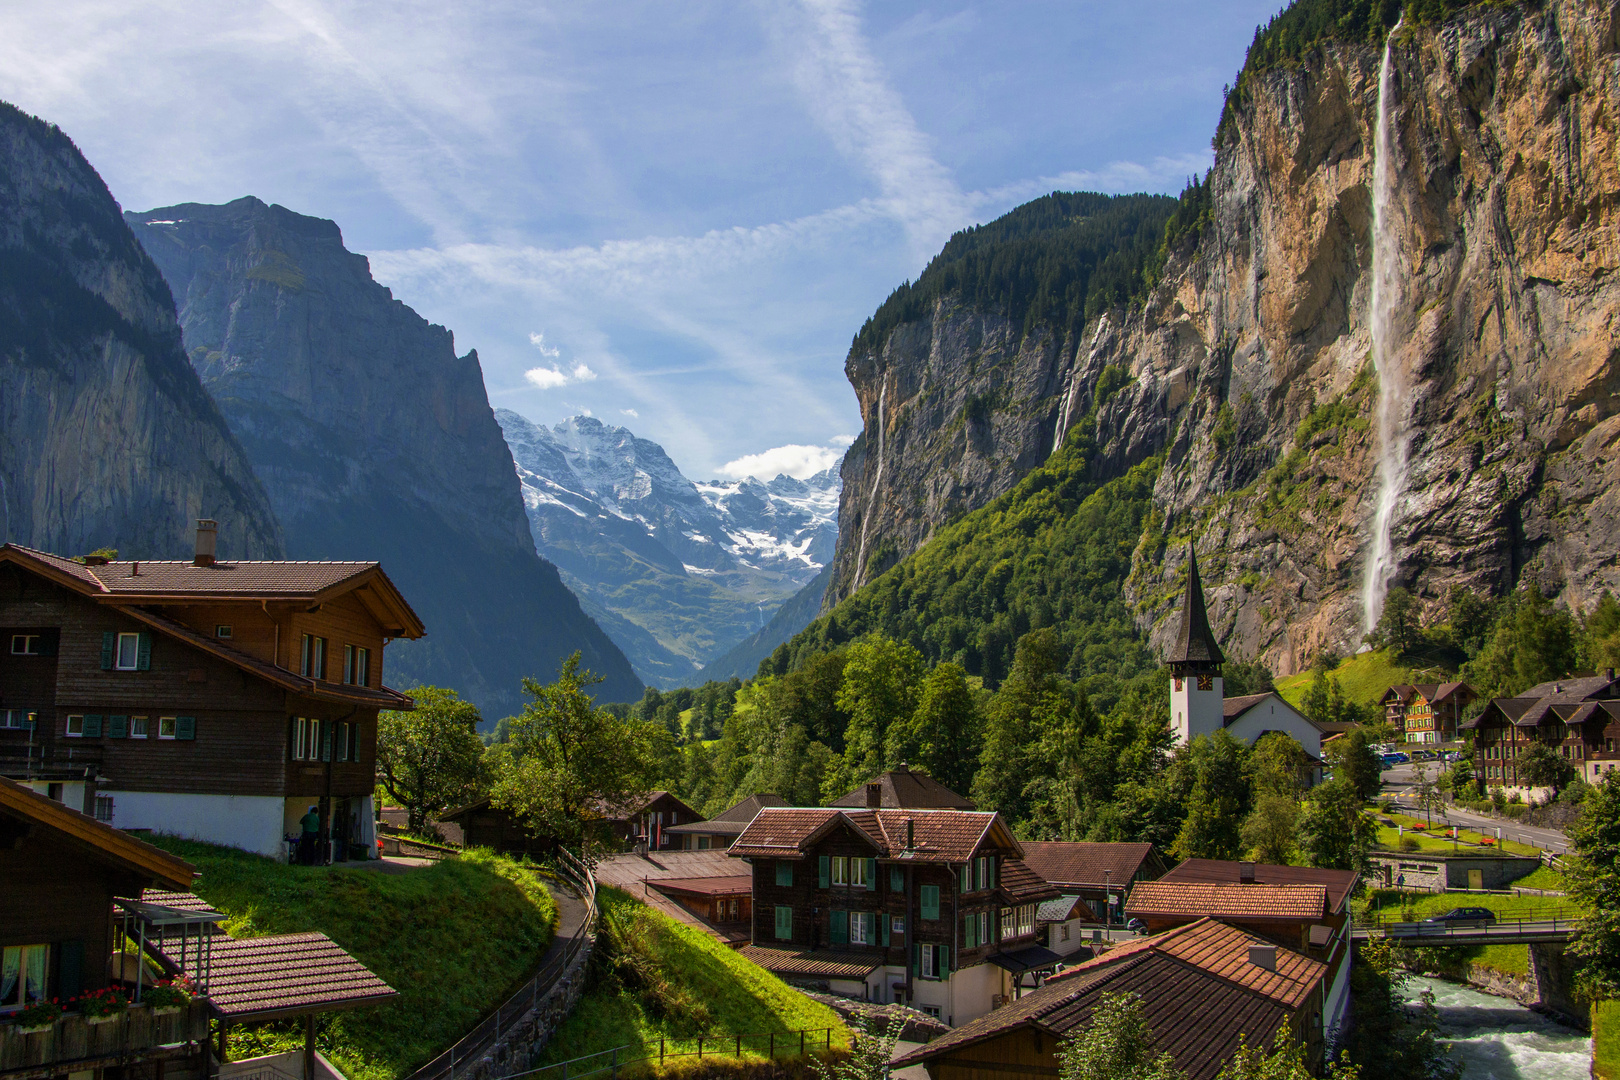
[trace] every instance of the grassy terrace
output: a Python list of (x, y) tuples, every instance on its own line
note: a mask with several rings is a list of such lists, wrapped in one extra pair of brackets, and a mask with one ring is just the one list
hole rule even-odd
[[(616, 923), (627, 946), (615, 945), (615, 933), (606, 927), (599, 937), (588, 988), (577, 1006), (547, 1046), (536, 1067), (628, 1045), (625, 1058), (658, 1054), (661, 1037), (668, 1053), (694, 1051), (698, 1036), (768, 1033), (834, 1026), (833, 1047), (848, 1046), (848, 1033), (833, 1010), (810, 999), (704, 933), (651, 910), (621, 891), (605, 888), (599, 892), (604, 921)], [(669, 1068), (686, 1071), (696, 1059), (677, 1059)]]
[(1419, 920), (1459, 907), (1483, 907), (1495, 912), (1500, 919), (1571, 917), (1578, 912), (1574, 902), (1562, 896), (1523, 896), (1498, 893), (1438, 893), (1414, 892), (1391, 889), (1375, 889), (1369, 891), (1366, 901), (1357, 910), (1357, 919), (1403, 920), (1408, 911)]
[(1494, 852), (1517, 855), (1540, 855), (1539, 849), (1510, 839), (1496, 840), (1494, 832), (1489, 826), (1485, 830), (1461, 828), (1458, 837), (1459, 843), (1454, 845), (1444, 818), (1437, 814), (1431, 827), (1424, 818), (1398, 813), (1380, 813), (1379, 817), (1396, 823), (1405, 829), (1404, 837), (1394, 826), (1380, 826), (1378, 838), (1379, 847), (1389, 851), (1401, 851), (1400, 842), (1407, 837), (1418, 843), (1414, 853), (1431, 852), (1441, 853)]
[[(549, 945), (556, 927), (556, 903), (533, 873), (513, 861), (480, 850), (399, 876), (357, 866), (318, 868), (291, 866), (234, 849), (158, 836), (151, 841), (193, 863), (201, 873), (194, 892), (230, 917), (225, 928), (234, 937), (321, 930), (400, 992), (402, 998), (387, 1006), (333, 1014), (320, 1026), (318, 1048), (353, 1080), (394, 1080), (448, 1047), (527, 977)], [(303, 1045), (295, 1024), (270, 1024), (252, 1031), (232, 1030), (229, 1052), (233, 1059), (294, 1049)]]

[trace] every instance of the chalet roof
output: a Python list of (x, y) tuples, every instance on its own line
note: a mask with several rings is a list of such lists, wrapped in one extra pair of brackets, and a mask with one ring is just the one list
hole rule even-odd
[(695, 895), (712, 896), (751, 895), (753, 879), (751, 875), (739, 875), (728, 877), (706, 877), (646, 879), (651, 886), (662, 891)]
[[(1255, 884), (1291, 885), (1318, 885), (1326, 891), (1330, 911), (1337, 913), (1344, 909), (1357, 883), (1358, 875), (1355, 871), (1250, 863)], [(1204, 859), (1186, 859), (1160, 877), (1161, 882), (1241, 884), (1244, 864), (1236, 861)]]
[(1012, 849), (1020, 858), (1023, 850), (999, 816), (991, 812), (948, 810), (869, 810), (838, 808), (769, 807), (762, 809), (727, 852), (734, 857), (801, 858), (810, 846), (842, 823), (871, 844), (876, 858), (901, 862), (963, 863), (973, 856), (992, 835), (1001, 847)]
[(210, 945), (207, 991), (214, 1012), (227, 1022), (263, 1021), (376, 1004), (398, 997), (397, 992), (324, 934), (311, 932), (238, 939), (217, 936)]
[(1568, 700), (1587, 700), (1600, 695), (1606, 696), (1614, 689), (1620, 689), (1620, 679), (1616, 679), (1611, 671), (1602, 674), (1580, 675), (1539, 684), (1521, 693), (1520, 697), (1539, 698), (1555, 695)]
[(1481, 714), (1460, 724), (1459, 729), (1477, 730), (1493, 710), (1517, 727), (1533, 728), (1551, 720), (1566, 720), (1576, 710), (1572, 707), (1599, 700), (1615, 700), (1610, 695), (1620, 688), (1620, 682), (1605, 674), (1546, 682), (1514, 697), (1493, 698)]
[(0, 776), (0, 815), (50, 830), (96, 860), (133, 873), (153, 883), (180, 889), (189, 888), (197, 872), (190, 864), (129, 834), (113, 828), (47, 797), (20, 783)]
[(787, 806), (787, 801), (778, 795), (766, 793), (748, 796), (713, 818), (669, 827), (666, 831), (678, 834), (720, 835), (737, 837), (762, 808), (770, 806)]
[(1104, 887), (1108, 885), (1123, 886), (1132, 881), (1154, 857), (1151, 843), (1120, 843), (1041, 841), (1024, 841), (1024, 863), (1047, 881), (1058, 885)]
[(869, 954), (857, 952), (835, 952), (830, 950), (796, 951), (748, 945), (739, 950), (743, 957), (781, 977), (825, 977), (863, 979), (882, 965)]
[(1188, 581), (1183, 603), (1179, 633), (1166, 661), (1172, 664), (1186, 664), (1207, 667), (1224, 664), (1224, 656), (1210, 628), (1196, 560), (1195, 544), (1188, 543)]
[(1050, 900), (1060, 891), (1027, 866), (1022, 859), (1003, 859), (996, 881), (997, 890), (1003, 894), (1009, 904), (1022, 904)]
[[(1105, 953), (1106, 965), (1093, 961), (1049, 979), (1046, 984), (894, 1061), (896, 1069), (942, 1057), (1019, 1029), (1031, 1028), (1057, 1040), (1088, 1023), (1103, 993), (1132, 992), (1143, 998), (1156, 1049), (1170, 1054), (1191, 1080), (1214, 1080), (1245, 1036), (1251, 1045), (1268, 1046), (1291, 1013), (1320, 982), (1326, 965), (1299, 956), (1309, 966), (1286, 978), (1287, 990), (1264, 979), (1264, 970), (1243, 971), (1236, 963), (1248, 964), (1248, 946), (1265, 942), (1228, 926), (1224, 932), (1211, 933), (1177, 952), (1160, 947)], [(1278, 968), (1297, 966), (1284, 949), (1277, 949)]]
[(1238, 884), (1194, 883), (1162, 880), (1137, 884), (1126, 903), (1127, 914), (1140, 917), (1161, 916), (1195, 918), (1206, 916), (1243, 920), (1281, 920), (1292, 921), (1323, 918), (1327, 912), (1326, 890), (1319, 885)]
[(699, 879), (731, 882), (737, 878), (742, 865), (728, 857), (724, 850), (650, 852), (644, 856), (632, 853), (606, 856), (596, 866), (595, 875), (599, 884), (620, 889), (672, 919), (694, 927), (725, 943), (734, 943), (748, 940), (749, 932), (747, 925), (718, 924), (707, 921), (660, 890), (660, 881), (692, 883)]
[(598, 801), (593, 808), (603, 820), (614, 821), (624, 821), (636, 815), (649, 810), (656, 802), (665, 799), (675, 802), (685, 814), (690, 816), (694, 822), (701, 822), (704, 815), (668, 790), (656, 790), (648, 793), (645, 798), (635, 800), (620, 806), (613, 806), (605, 802)]
[(871, 808), (872, 789), (875, 785), (879, 807), (887, 809), (943, 809), (974, 810), (972, 801), (952, 791), (924, 772), (913, 771), (903, 763), (893, 769), (856, 788), (828, 804), (834, 807)]

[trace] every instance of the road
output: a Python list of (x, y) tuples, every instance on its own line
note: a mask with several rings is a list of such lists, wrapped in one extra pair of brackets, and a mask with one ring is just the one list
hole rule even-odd
[[(1482, 829), (1493, 834), (1500, 828), (1502, 838), (1514, 840), (1547, 850), (1562, 853), (1571, 850), (1570, 840), (1557, 829), (1526, 825), (1477, 813), (1456, 807), (1447, 807), (1443, 813), (1435, 811), (1436, 824), (1457, 824), (1472, 829)], [(1416, 813), (1416, 769), (1427, 766), (1431, 776), (1436, 775), (1440, 762), (1420, 762), (1396, 766), (1381, 773), (1385, 797), (1392, 797), (1405, 811)]]

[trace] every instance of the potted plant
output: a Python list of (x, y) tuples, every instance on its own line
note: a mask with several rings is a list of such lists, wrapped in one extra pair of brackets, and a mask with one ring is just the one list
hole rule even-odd
[(50, 1029), (64, 1012), (61, 1006), (55, 998), (48, 1001), (37, 1001), (11, 1014), (17, 1034), (32, 1034)]
[(160, 981), (143, 992), (143, 1002), (151, 1007), (154, 1017), (176, 1013), (189, 1004), (195, 995), (190, 979), (182, 975), (171, 979)]
[(87, 1023), (93, 1025), (107, 1023), (118, 1019), (128, 1007), (128, 1000), (120, 990), (110, 987), (101, 990), (88, 992), (73, 1001), (74, 1006)]

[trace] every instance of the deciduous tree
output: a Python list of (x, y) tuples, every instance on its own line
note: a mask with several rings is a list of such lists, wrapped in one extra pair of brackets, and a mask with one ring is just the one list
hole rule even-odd
[(1362, 798), (1347, 779), (1337, 776), (1312, 790), (1306, 800), (1299, 830), (1299, 847), (1312, 867), (1352, 870), (1364, 873), (1370, 871), (1370, 854), (1377, 842), (1377, 822), (1362, 809)]
[(455, 691), (434, 686), (420, 686), (409, 691), (417, 706), (412, 712), (384, 710), (378, 716), (377, 765), (383, 787), (407, 812), (408, 829), (412, 832), (424, 831), (428, 817), (473, 800), (477, 796), (484, 745), (476, 730), (481, 717), (475, 704), (461, 700)]
[(1578, 981), (1593, 1000), (1620, 998), (1620, 780), (1616, 772), (1608, 772), (1588, 793), (1575, 824), (1568, 831), (1579, 858), (1573, 860), (1566, 874), (1569, 890), (1580, 909), (1580, 923), (1568, 950), (1579, 960)]
[(1152, 1032), (1147, 1022), (1145, 1004), (1139, 994), (1125, 993), (1102, 993), (1087, 1027), (1074, 1029), (1058, 1047), (1060, 1080), (1186, 1080), (1168, 1053), (1155, 1053)]

